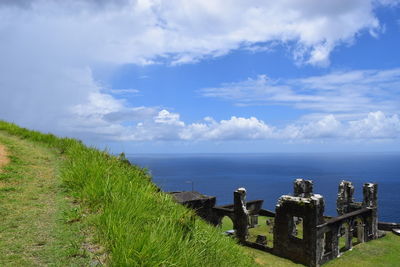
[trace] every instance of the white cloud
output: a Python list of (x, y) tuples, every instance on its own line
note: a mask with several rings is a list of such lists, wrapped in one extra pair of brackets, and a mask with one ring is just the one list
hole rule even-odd
[(180, 115), (176, 113), (171, 113), (164, 109), (163, 108), (154, 119), (155, 123), (168, 125), (177, 126), (184, 126), (184, 124), (181, 120), (180, 122)]
[(331, 114), (323, 117), (319, 119), (308, 122), (299, 122), (293, 125), (289, 125), (281, 130), (280, 135), (281, 138), (295, 140), (309, 140), (328, 139), (347, 140), (345, 141), (356, 140), (373, 141), (382, 139), (389, 140), (400, 139), (400, 121), (398, 115), (396, 114), (390, 116), (386, 115), (381, 111), (369, 112), (365, 117), (353, 120), (340, 120)]
[(319, 120), (309, 122), (309, 123), (299, 127), (298, 131), (295, 131), (299, 134), (298, 138), (304, 139), (325, 138), (340, 138), (346, 135), (343, 131), (343, 127), (342, 122), (338, 121), (333, 114), (326, 116)]
[(310, 110), (316, 112), (342, 114), (358, 114), (363, 115), (377, 110), (381, 110), (390, 113), (397, 112), (400, 108), (400, 69), (390, 69), (388, 70), (356, 70), (344, 72), (336, 72), (325, 75), (305, 78), (301, 79), (279, 80), (271, 80), (266, 75), (261, 75), (254, 79), (250, 78), (241, 82), (222, 84), (221, 87), (200, 89), (200, 93), (204, 96), (225, 99), (240, 105), (282, 105), (291, 106), (298, 109)]
[[(217, 122), (209, 119), (196, 124), (182, 122), (179, 115), (157, 107), (135, 107), (113, 97), (118, 91), (107, 91), (92, 77), (91, 68), (97, 64), (152, 64), (166, 61), (173, 64), (192, 62), (208, 57), (217, 57), (239, 48), (260, 49), (283, 44), (290, 47), (294, 57), (299, 62), (314, 64), (328, 64), (331, 51), (339, 44), (352, 42), (360, 33), (380, 30), (380, 24), (374, 13), (374, 7), (379, 2), (372, 0), (349, 0), (327, 1), (313, 0), (261, 1), (200, 1), (115, 0), (111, 1), (82, 0), (77, 1), (43, 0), (21, 1), (0, 1), (0, 117), (32, 128), (64, 134), (85, 133), (111, 139), (138, 140), (197, 140), (254, 139), (277, 138), (278, 130), (256, 118), (235, 117)], [(294, 103), (300, 108), (324, 109), (317, 106), (320, 98), (327, 99), (327, 95), (317, 96), (306, 93), (295, 93), (290, 84), (272, 83), (265, 87), (266, 77), (248, 81), (248, 90), (258, 89), (255, 95), (263, 95), (262, 102)], [(292, 126), (303, 139), (310, 135), (302, 127)], [(332, 122), (327, 120), (320, 136), (328, 136), (331, 130), (327, 125)], [(344, 103), (340, 109), (346, 108), (350, 101), (342, 102), (342, 95), (337, 95), (337, 103)], [(379, 102), (394, 106), (395, 99), (387, 98)], [(298, 82), (314, 85), (321, 81), (310, 79)], [(244, 101), (252, 105), (253, 99), (244, 92)], [(361, 102), (366, 96), (353, 95)], [(262, 85), (252, 88), (253, 81)], [(238, 94), (242, 93), (242, 88), (235, 88)], [(308, 106), (302, 108), (300, 100)], [(119, 93), (136, 93), (121, 90)], [(326, 111), (334, 110), (332, 104)], [(386, 0), (384, 4), (395, 4)], [(396, 119), (390, 118), (396, 126)], [(227, 98), (232, 96), (226, 91)]]
[(182, 130), (180, 137), (185, 140), (236, 140), (267, 139), (273, 137), (273, 129), (262, 121), (254, 117), (246, 118), (232, 116), (230, 120), (222, 120), (217, 122), (210, 118), (206, 118), (204, 123), (196, 123), (188, 125), (188, 127)]
[[(268, 48), (271, 42), (294, 43), (293, 52), (296, 57), (312, 64), (328, 64), (330, 53), (338, 44), (352, 42), (361, 31), (377, 31), (380, 27), (379, 22), (374, 13), (374, 7), (379, 2), (372, 0), (339, 0), (335, 1), (301, 0), (275, 1), (245, 1), (233, 0), (229, 1), (173, 0), (167, 1), (145, 0), (95, 1), (91, 0), (71, 1), (43, 0), (9, 1), (0, 5), (0, 14), (3, 19), (0, 29), (2, 36), (8, 36), (0, 47), (16, 49), (25, 47), (42, 54), (52, 55), (57, 58), (69, 57), (71, 61), (85, 62), (103, 61), (121, 64), (127, 63), (150, 64), (160, 56), (178, 63), (195, 61), (205, 56), (220, 56), (240, 47), (260, 46), (264, 42)], [(18, 41), (21, 41), (17, 47), (7, 47)], [(384, 1), (380, 4), (390, 5), (390, 1)]]
[[(135, 123), (124, 125), (118, 121), (104, 121), (105, 116), (86, 116), (77, 130), (81, 131), (86, 127), (87, 131), (96, 136), (102, 136), (107, 139), (113, 140), (136, 141), (200, 141), (255, 140), (267, 140), (272, 139), (276, 140), (293, 141), (342, 140), (364, 140), (369, 142), (384, 139), (389, 140), (400, 139), (400, 121), (398, 115), (389, 116), (380, 111), (370, 113), (364, 118), (353, 120), (340, 120), (332, 114), (307, 122), (301, 121), (278, 128), (268, 124), (254, 117), (246, 118), (233, 116), (227, 120), (217, 121), (210, 117), (206, 117), (202, 122), (192, 123), (186, 123), (180, 120), (180, 115), (163, 109), (154, 115), (155, 110)], [(133, 121), (132, 117), (124, 122)]]
[(353, 121), (349, 122), (349, 135), (355, 136), (353, 138), (378, 139), (384, 139), (399, 138), (400, 130), (400, 120), (397, 114), (390, 116), (386, 116), (383, 112), (379, 111), (373, 113), (369, 113), (367, 117), (361, 120), (357, 121)]

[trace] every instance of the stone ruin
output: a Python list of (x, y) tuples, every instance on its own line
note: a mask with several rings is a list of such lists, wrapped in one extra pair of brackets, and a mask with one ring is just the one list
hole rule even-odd
[[(229, 205), (216, 206), (216, 197), (203, 195), (197, 192), (170, 192), (177, 202), (195, 210), (198, 215), (211, 224), (215, 226), (221, 225), (224, 216), (228, 216), (233, 222), (234, 233), (238, 241), (243, 245), (274, 254), (308, 266), (319, 266), (330, 260), (340, 256), (344, 251), (351, 250), (353, 245), (353, 238), (357, 240), (357, 244), (365, 242), (382, 237), (385, 231), (400, 228), (400, 224), (394, 223), (378, 223), (377, 183), (365, 183), (363, 187), (363, 202), (355, 202), (353, 197), (354, 187), (350, 181), (342, 181), (339, 185), (337, 200), (337, 217), (324, 216), (325, 203), (323, 196), (313, 193), (313, 184), (312, 180), (296, 179), (294, 183), (294, 195), (284, 195), (279, 198), (274, 212), (262, 208), (263, 200), (246, 201), (246, 189), (242, 188), (237, 189), (233, 194), (234, 203)], [(258, 223), (258, 216), (274, 217), (273, 230), (273, 240), (267, 240), (266, 236), (258, 235), (255, 242), (249, 241), (249, 228), (255, 227)], [(344, 238), (344, 247), (340, 248), (339, 239)], [(297, 235), (299, 226), (302, 227), (301, 236)], [(272, 247), (265, 245), (271, 243)], [(272, 222), (267, 220), (267, 224)]]

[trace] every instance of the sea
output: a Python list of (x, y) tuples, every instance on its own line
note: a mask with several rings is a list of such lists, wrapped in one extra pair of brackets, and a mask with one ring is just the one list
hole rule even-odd
[(400, 153), (308, 153), (272, 153), (270, 154), (148, 154), (128, 155), (128, 158), (132, 163), (148, 169), (152, 176), (155, 183), (164, 191), (197, 191), (203, 194), (217, 197), (217, 205), (229, 204), (233, 202), (233, 191), (240, 187), (247, 188), (247, 201), (260, 199), (264, 200), (264, 208), (275, 211), (275, 206), (280, 196), (293, 193), (293, 181), (297, 178), (312, 179), (314, 183), (314, 193), (323, 195), (325, 202), (325, 215), (336, 216), (336, 200), (339, 183), (343, 180), (351, 181), (355, 187), (355, 201), (362, 201), (362, 185), (367, 182), (378, 183), (378, 212), (380, 221), (391, 222), (400, 222)]

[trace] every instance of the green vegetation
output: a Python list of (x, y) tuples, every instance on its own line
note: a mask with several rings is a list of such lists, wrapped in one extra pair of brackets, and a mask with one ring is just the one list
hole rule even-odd
[(0, 143), (7, 146), (10, 160), (9, 164), (3, 167), (0, 176), (0, 266), (24, 266), (51, 265), (56, 263), (60, 266), (79, 265), (84, 266), (89, 265), (89, 259), (81, 249), (81, 245), (84, 241), (81, 232), (82, 222), (68, 224), (68, 212), (75, 208), (66, 197), (65, 193), (60, 188), (60, 181), (56, 172), (59, 168), (60, 161), (55, 152), (48, 148), (0, 132)]
[[(53, 238), (57, 244), (48, 250), (53, 251), (55, 247), (64, 245), (59, 240), (69, 243), (64, 250), (59, 250), (64, 256), (54, 255), (55, 258), (71, 259), (68, 263), (46, 259), (45, 263), (56, 265), (85, 265), (89, 258), (83, 251), (95, 251), (95, 255), (101, 255), (109, 266), (253, 266), (252, 257), (244, 255), (244, 249), (236, 244), (234, 240), (220, 234), (220, 229), (213, 228), (194, 216), (193, 212), (175, 203), (170, 196), (158, 191), (147, 173), (142, 169), (128, 164), (119, 158), (86, 146), (74, 139), (62, 138), (21, 128), (13, 124), (0, 121), (0, 130), (25, 141), (24, 146), (29, 143), (35, 150), (52, 151), (51, 159), (47, 159), (42, 153), (42, 162), (35, 162), (35, 166), (45, 166), (54, 170), (59, 169), (63, 189), (79, 205), (69, 207), (61, 191), (57, 181), (50, 185), (41, 185), (37, 177), (44, 177), (44, 170), (31, 175), (32, 183), (38, 183), (38, 187), (50, 190), (53, 194), (43, 189), (43, 193), (46, 197), (31, 195), (31, 197), (50, 202), (57, 202), (57, 195), (60, 200), (59, 204), (50, 203), (46, 210), (52, 207), (63, 223), (55, 219), (56, 229), (67, 228), (57, 238)], [(6, 188), (16, 188), (1, 191), (2, 200), (13, 202), (11, 194), (24, 190), (11, 185), (13, 178), (17, 184), (20, 179), (25, 179), (26, 174), (17, 172), (20, 166), (25, 164), (24, 172), (33, 167), (27, 163), (30, 157), (36, 158), (32, 151), (23, 151), (20, 145), (21, 152), (12, 156), (13, 162), (1, 179), (9, 179), (10, 185)], [(11, 256), (4, 260), (11, 265), (41, 265), (34, 260), (43, 260), (44, 255), (35, 255), (35, 248), (32, 249), (33, 260), (28, 254), (29, 262), (23, 257), (16, 259)], [(0, 247), (0, 255), (13, 240), (8, 226), (1, 231), (2, 239), (9, 240)], [(24, 209), (36, 212), (43, 202), (34, 203), (27, 199), (22, 205), (29, 205)], [(47, 224), (32, 229), (32, 233), (39, 231), (47, 232)], [(82, 231), (93, 233), (88, 243), (84, 240)], [(25, 252), (27, 248), (21, 242), (13, 255), (18, 252)], [(4, 216), (11, 216), (12, 207), (7, 211), (2, 210)], [(80, 235), (71, 235), (72, 240), (67, 238), (66, 233), (75, 233), (80, 233)], [(19, 221), (10, 218), (10, 222), (19, 225)], [(58, 158), (63, 157), (63, 161), (57, 160), (54, 153), (58, 153)], [(34, 241), (38, 246), (47, 241)], [(28, 219), (24, 227), (30, 228)], [(11, 139), (3, 137), (2, 143)], [(55, 173), (49, 173), (48, 177), (53, 177)], [(64, 227), (68, 225), (76, 229)], [(70, 253), (71, 246), (74, 251)], [(7, 146), (11, 146), (10, 141)]]

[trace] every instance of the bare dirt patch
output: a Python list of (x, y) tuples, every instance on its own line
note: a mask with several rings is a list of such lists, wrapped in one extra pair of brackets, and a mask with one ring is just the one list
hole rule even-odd
[(0, 144), (0, 173), (1, 171), (1, 167), (9, 163), (9, 158), (7, 156), (7, 150), (4, 146)]

